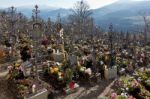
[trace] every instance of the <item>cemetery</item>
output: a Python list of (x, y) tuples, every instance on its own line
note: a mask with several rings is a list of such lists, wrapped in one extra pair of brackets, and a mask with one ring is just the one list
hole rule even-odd
[[(0, 42), (0, 94), (0, 99), (150, 99), (150, 41), (147, 36), (139, 34), (132, 34), (126, 33), (124, 36), (120, 33), (114, 31), (112, 23), (110, 24), (108, 32), (101, 32), (96, 26), (90, 27), (90, 22), (94, 21), (89, 17), (83, 21), (87, 21), (87, 27), (81, 22), (72, 25), (68, 25), (67, 23), (63, 23), (59, 14), (56, 22), (54, 23), (49, 18), (46, 22), (39, 17), (40, 10), (37, 4), (33, 10), (33, 17), (30, 19), (26, 19), (26, 17), (16, 11), (15, 7), (11, 7), (9, 12), (4, 12), (0, 13), (1, 20), (0, 25), (0, 33), (1, 37)], [(78, 5), (82, 6), (83, 2), (81, 1)], [(90, 34), (90, 32), (97, 33), (95, 34)], [(82, 27), (78, 27), (79, 24)]]

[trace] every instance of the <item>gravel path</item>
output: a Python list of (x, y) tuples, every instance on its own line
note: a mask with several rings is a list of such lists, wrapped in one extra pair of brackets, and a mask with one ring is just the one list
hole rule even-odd
[(111, 85), (112, 86), (115, 80), (103, 80), (101, 81), (97, 84), (96, 84), (93, 86), (87, 85), (87, 84), (83, 86), (80, 86), (80, 87), (77, 92), (71, 94), (66, 96), (54, 98), (57, 99), (106, 99), (101, 97), (105, 97), (105, 94), (106, 96), (111, 89)]

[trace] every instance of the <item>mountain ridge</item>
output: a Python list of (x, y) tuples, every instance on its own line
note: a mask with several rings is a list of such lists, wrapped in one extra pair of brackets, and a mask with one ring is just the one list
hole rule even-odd
[[(140, 17), (142, 12), (143, 13), (149, 11), (150, 11), (150, 1), (136, 1), (128, 0), (126, 1), (124, 0), (122, 1), (123, 0), (116, 2), (98, 9), (91, 9), (92, 13), (93, 12), (92, 16), (95, 20), (95, 23), (106, 30), (107, 30), (110, 23), (113, 23), (114, 27), (115, 28), (119, 30), (119, 29), (125, 31), (130, 31), (135, 29), (138, 27), (135, 25), (140, 25), (140, 27), (143, 23), (144, 25), (142, 17)], [(44, 6), (39, 6), (40, 12), (40, 14), (39, 14), (42, 18), (46, 20), (46, 18), (47, 20), (50, 16), (51, 20), (56, 21), (58, 14), (59, 12), (61, 16), (63, 18), (68, 18), (66, 17), (72, 13), (73, 12), (69, 9), (61, 8), (55, 8), (46, 6), (43, 8)], [(20, 7), (17, 9), (19, 12), (23, 12), (26, 16), (30, 18), (32, 15), (32, 10), (34, 7), (35, 6), (31, 7), (32, 6), (28, 7), (30, 8)]]

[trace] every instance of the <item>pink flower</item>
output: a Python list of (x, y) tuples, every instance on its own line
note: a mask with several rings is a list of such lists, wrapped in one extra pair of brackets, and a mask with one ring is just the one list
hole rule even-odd
[(132, 86), (135, 87), (139, 86), (139, 82), (138, 84), (137, 80), (134, 79), (133, 83), (132, 81)]
[(111, 95), (111, 99), (117, 99), (117, 94), (116, 93), (112, 93)]
[(93, 74), (92, 73), (92, 72), (91, 68), (89, 68), (85, 70), (85, 74), (86, 73), (89, 75)]
[(7, 67), (8, 71), (10, 71), (14, 68), (10, 65)]

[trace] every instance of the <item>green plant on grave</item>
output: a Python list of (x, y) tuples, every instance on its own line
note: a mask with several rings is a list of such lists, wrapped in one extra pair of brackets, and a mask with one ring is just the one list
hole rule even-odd
[(145, 83), (149, 88), (150, 86), (150, 80), (146, 80), (148, 81), (145, 81)]
[(142, 81), (145, 81), (149, 79), (147, 78), (149, 78), (147, 73), (139, 71), (136, 71), (137, 76), (140, 77), (141, 77)]
[(148, 79), (148, 78), (147, 74), (143, 73), (141, 76), (142, 80), (144, 81)]
[(48, 68), (44, 68), (43, 72), (45, 73), (43, 74), (48, 74)]
[(72, 69), (68, 68), (67, 68), (65, 72), (65, 80), (67, 84), (71, 81), (73, 76), (73, 72)]
[(14, 69), (10, 75), (11, 75), (10, 78), (14, 78), (18, 76), (19, 74), (18, 70), (16, 70)]
[(120, 87), (119, 89), (116, 90), (116, 92), (119, 96), (122, 92), (121, 88)]
[(126, 97), (121, 95), (120, 96), (119, 95), (117, 99), (126, 99)]

